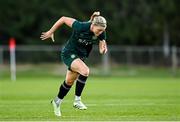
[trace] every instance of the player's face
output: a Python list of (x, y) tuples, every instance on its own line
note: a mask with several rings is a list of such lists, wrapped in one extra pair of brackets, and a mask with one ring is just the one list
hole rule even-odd
[(99, 36), (101, 34), (105, 31), (105, 28), (103, 27), (94, 25), (93, 28), (93, 34), (94, 32), (95, 36)]

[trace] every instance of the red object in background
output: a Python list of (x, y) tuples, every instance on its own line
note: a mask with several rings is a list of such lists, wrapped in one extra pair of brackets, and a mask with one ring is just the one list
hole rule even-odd
[(16, 45), (16, 42), (14, 38), (10, 38), (9, 43), (9, 48), (11, 49), (15, 49)]

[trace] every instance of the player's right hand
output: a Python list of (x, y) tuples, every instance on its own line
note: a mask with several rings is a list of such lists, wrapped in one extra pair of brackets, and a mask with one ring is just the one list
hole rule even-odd
[(54, 43), (54, 34), (50, 31), (46, 31), (48, 32), (42, 32), (41, 37), (40, 35), (41, 40), (47, 40), (45, 39), (51, 38), (53, 41)]

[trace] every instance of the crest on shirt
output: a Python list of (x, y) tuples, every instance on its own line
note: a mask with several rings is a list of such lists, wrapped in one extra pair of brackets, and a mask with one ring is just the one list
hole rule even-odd
[(71, 58), (75, 58), (75, 55), (73, 54), (72, 53)]

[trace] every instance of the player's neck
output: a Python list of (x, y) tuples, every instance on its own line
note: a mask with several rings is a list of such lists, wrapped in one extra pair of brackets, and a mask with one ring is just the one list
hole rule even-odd
[(91, 23), (90, 27), (90, 31), (94, 33), (93, 30), (93, 25)]

